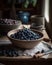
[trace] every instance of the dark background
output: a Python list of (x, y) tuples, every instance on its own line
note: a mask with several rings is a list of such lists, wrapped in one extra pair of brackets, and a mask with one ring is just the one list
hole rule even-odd
[[(15, 7), (15, 9), (18, 13), (19, 10), (28, 11), (32, 14), (38, 15), (42, 15), (43, 2), (45, 0), (37, 0), (37, 3), (35, 7), (33, 9), (32, 5), (29, 5), (29, 8), (25, 9), (24, 10), (21, 6), (21, 4), (14, 5)], [(2, 17), (5, 18), (9, 18), (10, 17), (10, 13), (12, 9), (12, 5), (10, 3), (10, 6), (7, 2), (7, 0), (0, 0), (0, 9), (2, 12)]]
[[(31, 15), (35, 14), (33, 15), (39, 15), (44, 16), (44, 10), (45, 8), (44, 9), (45, 2), (44, 1), (46, 0), (37, 0), (37, 3), (35, 7), (34, 8), (30, 5), (29, 4), (29, 8), (25, 9), (21, 7), (21, 4), (19, 4), (12, 6), (14, 5), (9, 5), (7, 2), (7, 0), (0, 0), (0, 18), (14, 18), (15, 20), (16, 16), (16, 12), (21, 11), (19, 10), (26, 11), (27, 11), (31, 13)], [(46, 30), (50, 38), (52, 39), (52, 0), (49, 0), (49, 17), (50, 19), (48, 24), (47, 21), (45, 22), (46, 26), (45, 25), (46, 29)]]

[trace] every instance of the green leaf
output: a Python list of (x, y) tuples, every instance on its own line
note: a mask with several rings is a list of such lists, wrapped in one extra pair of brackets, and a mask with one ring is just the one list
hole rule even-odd
[(32, 0), (32, 4), (34, 8), (37, 2), (37, 0)]
[(27, 8), (29, 4), (29, 1), (27, 0), (26, 1), (24, 4), (24, 7)]

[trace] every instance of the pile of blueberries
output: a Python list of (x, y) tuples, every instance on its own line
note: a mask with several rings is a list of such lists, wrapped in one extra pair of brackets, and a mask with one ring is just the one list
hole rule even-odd
[[(12, 48), (14, 49), (0, 49), (0, 56), (9, 57), (17, 57), (23, 55), (24, 55), (24, 52), (25, 50), (20, 49), (22, 50), (17, 50), (17, 48)], [(36, 52), (36, 54), (40, 53), (44, 53), (45, 51), (43, 49), (40, 51)], [(35, 57), (35, 56), (34, 55), (34, 57)]]
[(14, 57), (19, 56), (18, 51), (14, 49), (0, 49), (0, 56), (12, 57)]
[(38, 39), (42, 37), (42, 35), (38, 34), (40, 33), (34, 32), (29, 29), (23, 28), (25, 29), (20, 30), (14, 34), (10, 34), (12, 35), (10, 37), (15, 39), (24, 40), (34, 40)]
[(17, 24), (18, 22), (16, 20), (8, 19), (0, 19), (0, 24), (8, 24), (12, 25), (13, 24)]

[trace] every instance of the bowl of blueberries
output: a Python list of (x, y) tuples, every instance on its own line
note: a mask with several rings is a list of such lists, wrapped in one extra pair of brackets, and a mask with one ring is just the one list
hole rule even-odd
[(25, 28), (24, 28), (22, 29), (15, 29), (8, 32), (7, 35), (9, 39), (12, 43), (13, 45), (19, 47), (20, 48), (29, 49), (34, 47), (42, 41), (44, 37), (43, 33), (40, 32), (36, 30), (31, 29), (33, 30)]
[(0, 19), (0, 33), (3, 34), (7, 34), (8, 31), (18, 28), (21, 24), (21, 21), (19, 20), (7, 19)]

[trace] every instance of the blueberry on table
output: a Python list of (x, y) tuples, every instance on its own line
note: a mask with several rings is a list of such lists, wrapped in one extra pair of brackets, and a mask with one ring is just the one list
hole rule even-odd
[(4, 49), (3, 52), (4, 56), (7, 56), (6, 51), (6, 49)]
[(13, 52), (14, 56), (19, 56), (18, 51), (14, 50)]
[(6, 52), (7, 56), (12, 57), (13, 57), (12, 51), (11, 50), (7, 50)]
[(14, 51), (15, 50), (11, 50), (11, 57), (15, 56)]
[(41, 51), (37, 51), (36, 54), (39, 54), (40, 52)]
[(44, 53), (44, 50), (42, 49), (41, 53)]
[(4, 56), (3, 50), (0, 50), (0, 56)]

